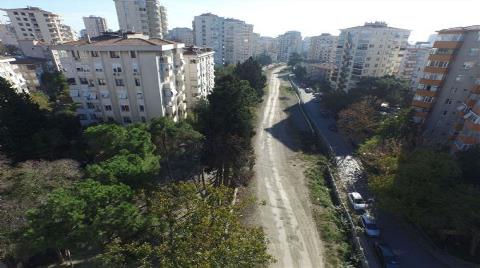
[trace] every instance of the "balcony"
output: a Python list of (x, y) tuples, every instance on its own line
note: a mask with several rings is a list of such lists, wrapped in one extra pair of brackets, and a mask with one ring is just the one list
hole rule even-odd
[(480, 125), (478, 124), (476, 124), (470, 120), (466, 120), (465, 123), (465, 128), (472, 131), (480, 131)]
[(435, 97), (437, 95), (437, 91), (422, 90), (419, 90), (415, 91), (415, 93), (416, 95), (425, 96)]
[(436, 48), (455, 49), (460, 48), (462, 44), (462, 42), (458, 41), (436, 41), (433, 46), (435, 48)]
[(431, 54), (428, 59), (428, 60), (433, 61), (443, 61), (443, 62), (447, 61), (449, 62), (453, 60), (454, 56), (455, 55), (447, 54)]
[(430, 66), (426, 66), (424, 69), (425, 72), (434, 73), (446, 74), (448, 70), (447, 68), (435, 67)]
[(440, 86), (443, 81), (444, 80), (435, 80), (422, 78), (421, 80), (420, 78), (420, 83), (423, 84), (433, 85)]
[(414, 100), (413, 102), (412, 100), (412, 106), (428, 109), (430, 109), (433, 105), (433, 103), (429, 103), (421, 101)]

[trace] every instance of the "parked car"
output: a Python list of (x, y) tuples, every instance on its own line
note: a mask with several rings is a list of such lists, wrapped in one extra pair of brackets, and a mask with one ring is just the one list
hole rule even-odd
[(392, 249), (386, 244), (384, 243), (377, 242), (374, 244), (374, 248), (377, 255), (383, 268), (399, 268), (400, 264)]
[(350, 192), (352, 193), (348, 193), (348, 198), (350, 203), (354, 209), (355, 210), (365, 210), (367, 206), (364, 200), (361, 195), (357, 192)]
[(307, 93), (311, 93), (314, 91), (310, 88), (306, 88), (305, 91)]
[(374, 217), (366, 213), (364, 213), (360, 218), (360, 223), (364, 230), (367, 236), (372, 237), (379, 237), (380, 235), (380, 230), (377, 225)]

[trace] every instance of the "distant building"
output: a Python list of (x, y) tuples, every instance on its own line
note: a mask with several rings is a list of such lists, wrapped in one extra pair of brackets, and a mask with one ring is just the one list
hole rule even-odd
[(4, 78), (5, 79), (15, 88), (17, 92), (24, 92), (28, 93), (28, 91), (26, 81), (18, 69), (18, 66), (10, 64), (16, 60), (14, 58), (2, 57), (0, 55), (0, 77)]
[(91, 15), (88, 17), (83, 17), (83, 19), (85, 27), (85, 34), (90, 36), (88, 37), (96, 37), (101, 35), (106, 32), (108, 32), (108, 27), (105, 18)]
[(5, 45), (9, 45), (16, 46), (18, 45), (18, 43), (13, 26), (10, 24), (0, 24), (0, 42)]
[(409, 45), (406, 50), (401, 62), (397, 76), (397, 77), (408, 80), (411, 88), (414, 90), (416, 89), (420, 80), (423, 75), (423, 68), (427, 63), (430, 52), (432, 47), (429, 42), (418, 42), (414, 45)]
[(201, 99), (205, 100), (209, 94), (213, 91), (215, 83), (214, 74), (214, 51), (209, 48), (202, 48), (190, 46), (185, 48), (183, 53), (185, 61), (185, 83), (187, 102), (187, 107), (190, 109), (194, 107)]
[(174, 28), (170, 30), (169, 29), (166, 39), (174, 41), (183, 43), (187, 46), (191, 46), (194, 44), (193, 35), (193, 30), (189, 28)]
[(70, 85), (70, 96), (79, 106), (77, 113), (81, 123), (86, 125), (98, 122), (115, 122), (125, 124), (136, 122), (147, 122), (154, 118), (168, 116), (176, 120), (186, 117), (185, 72), (184, 74), (183, 44), (156, 38), (149, 38), (141, 34), (125, 34), (121, 36), (112, 34), (102, 36), (88, 40), (82, 40), (59, 45), (54, 48), (59, 51), (64, 71)]
[(142, 33), (151, 37), (152, 38), (162, 38), (167, 35), (168, 31), (167, 13), (165, 7), (161, 5), (159, 0), (114, 0), (120, 29), (121, 32), (135, 32)]
[(336, 52), (338, 39), (338, 36), (333, 36), (327, 33), (325, 33), (318, 36), (314, 36), (310, 38), (310, 43), (307, 55), (307, 58), (309, 61), (323, 63), (334, 63), (335, 61)]
[(242, 62), (254, 55), (255, 43), (255, 36), (253, 32), (253, 25), (245, 23), (244, 21), (233, 19), (226, 19), (210, 13), (195, 16), (193, 23), (194, 42), (196, 46), (212, 48), (215, 52), (215, 64), (234, 64), (238, 62)]
[(25, 57), (23, 58), (15, 58), (17, 59), (10, 64), (17, 66), (17, 70), (22, 76), (25, 80), (26, 85), (28, 92), (34, 92), (40, 90), (40, 83), (41, 75), (44, 73), (46, 65), (46, 60), (37, 58), (29, 58)]
[(367, 23), (363, 26), (342, 29), (338, 40), (338, 44), (336, 54), (336, 60), (337, 70), (333, 77), (335, 78), (334, 85), (336, 89), (347, 91), (354, 87), (359, 79), (366, 76), (377, 77), (381, 77), (387, 75), (393, 75), (397, 73), (400, 65), (401, 60), (407, 47), (410, 30), (389, 27), (385, 22), (376, 22), (374, 23)]
[(289, 31), (284, 34), (277, 37), (277, 51), (278, 61), (283, 62), (288, 62), (290, 55), (294, 53), (299, 53), (299, 55), (302, 51), (302, 37), (300, 32), (294, 31)]
[(305, 64), (301, 64), (306, 68), (306, 74), (307, 78), (318, 81), (323, 81), (321, 80), (328, 82), (331, 80), (331, 76), (335, 69), (335, 65), (332, 63), (303, 63)]
[(61, 65), (59, 56), (57, 51), (51, 50), (51, 45), (47, 44), (47, 43), (36, 40), (20, 40), (18, 44), (19, 49), (21, 50), (24, 56), (28, 58), (32, 58), (43, 59), (45, 65), (44, 69), (48, 71), (59, 71), (63, 69)]
[(273, 62), (277, 60), (277, 41), (276, 39), (272, 37), (261, 36), (256, 39), (256, 50), (255, 54), (257, 55), (264, 54), (264, 53), (270, 56)]
[(304, 37), (302, 43), (302, 55), (307, 55), (308, 52), (310, 48), (311, 42), (311, 37)]
[(480, 67), (479, 63), (480, 55), (479, 37), (480, 33), (480, 25), (465, 27), (458, 27), (440, 30), (433, 46), (432, 54), (428, 58), (428, 62), (424, 69), (423, 76), (418, 85), (412, 104), (416, 112), (414, 120), (422, 125), (423, 129), (424, 143), (432, 145), (452, 145), (453, 150), (465, 150), (476, 144), (480, 144)]
[(69, 26), (62, 24), (61, 17), (58, 15), (48, 11), (46, 11), (36, 7), (26, 7), (28, 8), (6, 9), (0, 9), (7, 12), (9, 18), (12, 26), (14, 29), (16, 34), (17, 40), (31, 40), (35, 39), (52, 44), (57, 44), (77, 40), (77, 35)]

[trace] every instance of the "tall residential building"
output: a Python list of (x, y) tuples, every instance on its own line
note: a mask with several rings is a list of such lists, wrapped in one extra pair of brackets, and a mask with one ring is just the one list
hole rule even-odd
[(418, 87), (418, 84), (423, 75), (423, 68), (427, 63), (431, 48), (431, 44), (428, 42), (418, 42), (414, 45), (409, 45), (406, 50), (401, 62), (397, 75), (397, 77), (408, 80), (410, 85), (410, 88), (414, 90)]
[(260, 37), (256, 39), (256, 50), (255, 55), (259, 55), (264, 53), (270, 56), (273, 61), (277, 61), (277, 41), (276, 39), (272, 37), (260, 36)]
[(120, 31), (125, 32), (136, 32), (145, 34), (152, 38), (162, 38), (167, 35), (168, 30), (167, 15), (165, 7), (160, 4), (159, 0), (114, 0), (119, 24)]
[(423, 126), (424, 143), (434, 145), (447, 145), (453, 143), (453, 150), (466, 150), (472, 145), (480, 143), (480, 53), (480, 25), (475, 26), (461, 27), (440, 30), (433, 46), (432, 54), (428, 57), (428, 62), (424, 69), (424, 74), (418, 86), (412, 105), (416, 112), (414, 120)]
[(105, 18), (91, 15), (88, 17), (83, 17), (83, 19), (85, 27), (85, 34), (90, 36), (88, 37), (95, 37), (99, 36), (108, 31), (107, 23)]
[(176, 120), (186, 117), (186, 105), (183, 48), (183, 44), (145, 36), (141, 34), (125, 34), (121, 36), (112, 34), (102, 36), (88, 40), (82, 40), (54, 46), (59, 52), (64, 71), (70, 85), (70, 96), (79, 106), (77, 113), (81, 123), (86, 125), (98, 122), (116, 122), (126, 124), (134, 122), (145, 122), (157, 117), (169, 116)]
[(373, 23), (367, 23), (363, 26), (342, 29), (338, 41), (336, 56), (336, 63), (337, 67), (334, 84), (335, 88), (347, 91), (354, 87), (357, 81), (362, 77), (367, 76), (378, 77), (396, 74), (400, 65), (401, 60), (407, 47), (410, 30), (389, 27), (385, 22), (375, 22)]
[(255, 46), (254, 41), (253, 25), (247, 24), (243, 21), (234, 19), (224, 19), (224, 60), (226, 64), (232, 64), (241, 63), (245, 61), (249, 58), (253, 56), (254, 52), (253, 51)]
[(13, 58), (4, 57), (0, 56), (0, 76), (9, 82), (17, 92), (24, 92), (28, 93), (26, 82), (26, 81), (18, 69), (18, 66), (10, 64), (16, 60)]
[(8, 9), (0, 9), (7, 12), (10, 22), (14, 29), (18, 40), (31, 40), (36, 39), (52, 44), (57, 44), (77, 40), (77, 36), (70, 27), (63, 24), (59, 15), (41, 9), (36, 7), (26, 7), (28, 8)]
[(304, 37), (302, 41), (302, 55), (307, 55), (310, 48), (311, 40), (312, 37)]
[(335, 63), (336, 48), (337, 49), (338, 36), (333, 36), (327, 33), (324, 33), (319, 36), (314, 36), (310, 38), (310, 43), (307, 55), (307, 58), (309, 61), (323, 63)]
[(174, 41), (183, 43), (187, 46), (192, 46), (194, 43), (193, 37), (193, 33), (192, 29), (188, 28), (174, 28), (170, 30), (169, 29), (166, 39)]
[(230, 63), (234, 64), (238, 62), (242, 62), (254, 55), (255, 43), (255, 36), (253, 32), (253, 25), (245, 23), (244, 21), (233, 19), (226, 19), (210, 13), (195, 16), (193, 23), (194, 42), (196, 46), (203, 47), (211, 47), (215, 52), (215, 64), (221, 64)]
[(214, 80), (214, 51), (210, 48), (202, 48), (191, 46), (185, 48), (183, 53), (185, 61), (185, 90), (187, 102), (187, 107), (190, 109), (196, 106), (199, 100), (203, 99), (205, 100), (209, 94), (213, 91), (215, 78)]
[(1, 24), (0, 22), (0, 42), (5, 45), (10, 45), (17, 46), (18, 44), (17, 37), (16, 39), (15, 31), (12, 25), (10, 24)]
[(284, 34), (277, 37), (277, 51), (278, 61), (282, 62), (286, 62), (290, 59), (289, 58), (292, 53), (299, 53), (299, 55), (302, 51), (302, 37), (300, 32), (296, 31), (289, 31)]

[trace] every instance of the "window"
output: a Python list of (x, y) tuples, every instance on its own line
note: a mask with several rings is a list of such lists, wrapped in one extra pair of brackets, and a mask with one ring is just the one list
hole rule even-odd
[(134, 51), (130, 51), (130, 54), (131, 58), (136, 58), (136, 52)]
[(137, 92), (137, 99), (143, 99), (143, 93), (141, 92)]
[(135, 79), (135, 85), (137, 86), (141, 86), (140, 81), (140, 79), (136, 78)]
[(144, 105), (139, 105), (139, 108), (140, 112), (144, 112), (145, 110)]
[(75, 78), (68, 78), (67, 81), (68, 84), (71, 85), (76, 85), (76, 81)]
[(451, 100), (447, 98), (445, 101), (445, 104), (451, 104)]
[(112, 111), (112, 106), (110, 105), (105, 105), (105, 111)]
[(423, 100), (424, 102), (429, 103), (433, 102), (433, 97), (429, 96), (425, 96)]
[(106, 85), (106, 83), (104, 79), (98, 79), (98, 85)]
[(131, 117), (123, 117), (123, 122), (126, 123), (131, 123), (132, 122), (130, 118)]
[(115, 79), (115, 82), (116, 86), (124, 86), (124, 82), (123, 79)]
[(109, 53), (111, 58), (119, 58), (120, 56), (119, 52), (114, 51), (110, 51)]
[(101, 91), (101, 94), (102, 98), (109, 98), (109, 92), (107, 91)]
[(130, 110), (128, 105), (121, 105), (121, 111), (124, 112), (129, 112)]
[(474, 56), (479, 54), (480, 49), (478, 48), (470, 48), (469, 53), (470, 56)]
[(98, 51), (91, 51), (91, 56), (94, 57), (99, 57)]
[(24, 24), (22, 23), (18, 23), (19, 26), (24, 26)]
[(114, 65), (113, 70), (113, 72), (116, 73), (121, 73), (122, 72), (122, 68), (118, 66), (119, 67), (115, 67)]
[(88, 85), (88, 79), (86, 78), (79, 78), (81, 86), (82, 85)]
[(87, 103), (87, 108), (90, 109), (94, 109), (95, 107), (93, 103), (87, 102), (86, 105)]

